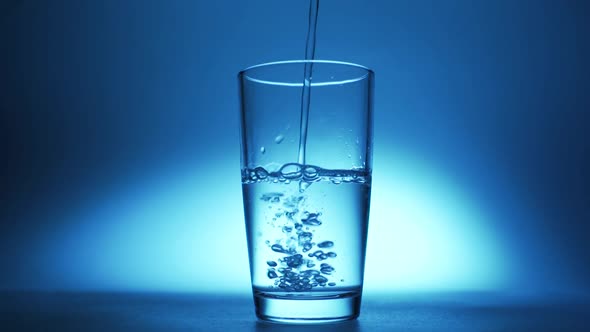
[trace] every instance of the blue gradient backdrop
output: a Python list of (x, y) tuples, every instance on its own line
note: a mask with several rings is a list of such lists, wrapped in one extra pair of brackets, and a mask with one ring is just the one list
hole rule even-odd
[[(139, 290), (249, 293), (249, 275), (242, 208), (239, 163), (237, 71), (252, 64), (303, 57), (308, 4), (303, 0), (211, 1), (141, 1), (14, 0), (0, 2), (0, 270), (0, 289)], [(376, 71), (374, 181), (365, 284), (366, 292), (483, 290), (547, 294), (557, 292), (587, 292), (590, 285), (590, 139), (589, 1), (359, 1), (323, 0), (320, 9), (317, 58), (347, 61), (366, 65)]]

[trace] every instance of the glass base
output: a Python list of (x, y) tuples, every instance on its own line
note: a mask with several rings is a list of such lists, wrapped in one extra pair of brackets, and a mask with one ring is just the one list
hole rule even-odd
[(264, 321), (280, 323), (301, 324), (312, 324), (329, 323), (356, 319), (360, 315), (361, 292), (345, 292), (297, 293), (265, 292), (255, 291), (254, 296), (257, 317)]

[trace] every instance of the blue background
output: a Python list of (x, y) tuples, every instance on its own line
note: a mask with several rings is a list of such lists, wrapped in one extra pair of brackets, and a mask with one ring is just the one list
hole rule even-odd
[[(303, 58), (308, 6), (307, 1), (139, 1), (12, 0), (0, 2), (0, 289), (134, 290), (248, 293), (250, 288), (240, 187), (237, 71), (255, 63)], [(374, 179), (365, 283), (366, 292), (482, 290), (531, 294), (586, 293), (590, 288), (590, 162), (589, 25), (590, 7), (587, 1), (347, 1), (323, 0), (320, 9), (316, 58), (347, 61), (366, 65), (376, 71)]]

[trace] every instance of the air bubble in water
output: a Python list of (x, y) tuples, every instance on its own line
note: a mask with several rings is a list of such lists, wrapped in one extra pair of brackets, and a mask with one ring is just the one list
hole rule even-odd
[(300, 165), (296, 163), (290, 163), (283, 165), (280, 170), (281, 175), (285, 178), (290, 179), (295, 179), (300, 178), (302, 174), (301, 165)]
[(315, 279), (315, 281), (321, 284), (321, 283), (325, 283), (329, 280), (326, 277), (318, 275), (316, 275), (314, 279)]
[(298, 236), (299, 243), (302, 247), (303, 246), (312, 240), (313, 236), (313, 234), (309, 232), (300, 232)]
[(280, 201), (280, 197), (284, 196), (282, 195), (284, 194), (276, 192), (272, 192), (270, 193), (266, 193), (262, 195), (260, 199), (267, 202), (276, 203)]
[(297, 208), (301, 200), (303, 200), (303, 196), (291, 196), (284, 201), (283, 206), (293, 211), (298, 212), (298, 210)]
[(313, 166), (306, 166), (303, 171), (303, 176), (304, 180), (308, 181), (312, 181), (317, 179), (319, 174), (319, 171)]
[(320, 271), (323, 275), (324, 274), (330, 275), (335, 269), (329, 265), (324, 263), (321, 266)]
[(285, 249), (279, 244), (273, 244), (271, 247), (272, 250), (279, 253), (289, 253), (289, 251)]
[(280, 134), (274, 138), (276, 139), (274, 140), (276, 144), (280, 144), (284, 139), (284, 135)]
[(299, 192), (302, 193), (311, 185), (311, 182), (307, 182), (302, 180), (302, 181), (299, 182)]
[[(268, 207), (274, 209), (269, 212), (277, 218), (277, 222), (271, 224), (284, 238), (278, 238), (271, 242), (266, 242), (273, 252), (284, 254), (279, 259), (268, 257), (275, 260), (267, 261), (268, 268), (267, 272), (269, 286), (276, 287), (286, 292), (294, 292), (309, 291), (316, 287), (335, 286), (339, 280), (332, 280), (335, 269), (331, 265), (326, 263), (337, 256), (335, 252), (325, 250), (334, 247), (334, 242), (328, 240), (313, 242), (313, 236), (322, 236), (322, 215), (320, 211), (303, 211), (307, 207), (306, 198), (308, 194), (295, 192), (288, 193), (266, 193), (260, 198), (267, 202)], [(344, 170), (326, 170), (315, 166), (305, 165), (298, 163), (288, 163), (272, 172), (267, 171), (261, 167), (254, 169), (246, 169), (242, 171), (242, 177), (243, 183), (252, 184), (263, 181), (290, 182), (297, 181), (300, 190), (305, 191), (313, 182), (322, 181), (331, 181), (336, 184), (350, 182), (370, 182), (370, 176), (367, 170), (362, 169)], [(316, 246), (327, 251), (318, 250), (310, 251)]]
[(355, 181), (353, 182), (357, 183), (361, 183), (361, 184), (366, 182), (367, 181), (363, 178), (359, 177), (353, 180)]
[(260, 152), (263, 154), (265, 154), (266, 150), (264, 146), (263, 145), (260, 149)]
[(258, 178), (262, 180), (266, 179), (268, 177), (268, 173), (265, 169), (261, 167), (257, 167), (256, 169), (255, 167), (255, 173)]
[(305, 212), (305, 215), (301, 220), (303, 224), (313, 226), (318, 226), (322, 224), (322, 222), (317, 218), (322, 214), (320, 213), (313, 213)]
[(304, 278), (308, 278), (313, 276), (321, 274), (316, 270), (305, 270), (300, 273), (300, 275)]
[(318, 250), (316, 251), (308, 254), (308, 257), (315, 257), (317, 258), (324, 254), (322, 250)]
[(300, 254), (296, 254), (292, 256), (285, 257), (283, 261), (290, 267), (293, 268), (299, 268), (303, 263), (303, 256)]

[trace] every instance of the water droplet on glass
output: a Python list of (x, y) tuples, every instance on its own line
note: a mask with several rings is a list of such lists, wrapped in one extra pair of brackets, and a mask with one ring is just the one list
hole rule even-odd
[(280, 134), (274, 138), (276, 139), (274, 140), (276, 144), (280, 144), (284, 139), (284, 135)]

